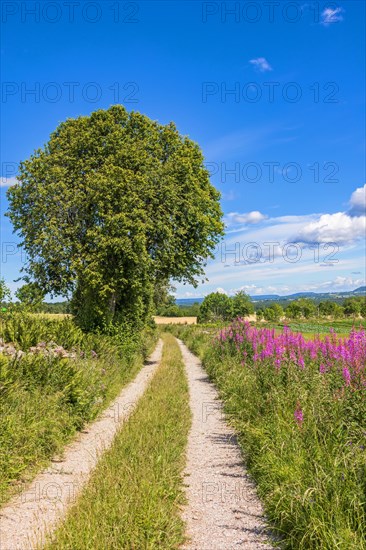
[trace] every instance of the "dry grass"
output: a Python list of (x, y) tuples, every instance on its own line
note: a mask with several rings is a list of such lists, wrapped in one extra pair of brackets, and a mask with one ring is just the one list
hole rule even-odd
[(188, 325), (197, 324), (197, 317), (168, 317), (156, 316), (155, 315), (154, 320), (157, 325), (178, 324), (184, 324)]
[(73, 316), (71, 314), (63, 313), (32, 313), (33, 316), (46, 319), (61, 319), (71, 317)]

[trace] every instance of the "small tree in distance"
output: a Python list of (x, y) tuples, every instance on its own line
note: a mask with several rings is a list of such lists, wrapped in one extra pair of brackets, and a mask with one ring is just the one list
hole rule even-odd
[(254, 306), (249, 295), (248, 295), (243, 291), (239, 291), (231, 298), (232, 302), (232, 313), (233, 317), (242, 317), (247, 316), (254, 313)]
[(10, 300), (11, 296), (10, 290), (6, 284), (4, 279), (2, 277), (0, 280), (0, 304), (6, 301)]
[(42, 303), (44, 298), (44, 294), (42, 290), (37, 283), (33, 282), (29, 282), (24, 285), (15, 291), (15, 295), (20, 302), (26, 309), (31, 310), (35, 310), (39, 309)]
[(282, 307), (277, 303), (274, 303), (264, 309), (263, 316), (266, 321), (270, 321), (275, 322), (279, 321), (284, 315), (284, 311)]
[(244, 317), (253, 313), (254, 311), (254, 307), (249, 296), (244, 291), (238, 291), (232, 298), (223, 293), (217, 292), (212, 293), (205, 297), (200, 307), (198, 319), (199, 322), (207, 322), (228, 321), (240, 317)]
[(213, 322), (229, 320), (232, 318), (232, 302), (230, 298), (225, 294), (218, 292), (214, 292), (206, 296), (200, 306), (200, 310), (198, 318), (198, 322)]

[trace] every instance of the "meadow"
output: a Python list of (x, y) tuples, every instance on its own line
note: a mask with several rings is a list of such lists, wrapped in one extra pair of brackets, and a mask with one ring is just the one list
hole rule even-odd
[(272, 323), (270, 322), (263, 325), (281, 331), (287, 326), (294, 332), (301, 332), (305, 338), (313, 338), (318, 336), (322, 338), (329, 334), (331, 330), (341, 337), (347, 336), (354, 327), (362, 329), (366, 329), (366, 320), (361, 318), (355, 319), (347, 319), (347, 318), (335, 320), (326, 319), (318, 319), (315, 318), (311, 319), (287, 320), (282, 322)]
[[(192, 351), (200, 356), (209, 375), (217, 386), (225, 406), (225, 411), (236, 430), (247, 466), (255, 481), (272, 529), (279, 537), (281, 548), (292, 549), (366, 549), (366, 336), (363, 327), (338, 326), (339, 333), (324, 326), (324, 332), (318, 338), (319, 324), (295, 323), (296, 332), (287, 327), (252, 326), (247, 322), (239, 320), (225, 327), (169, 327), (174, 334), (182, 338)], [(298, 328), (304, 329), (311, 338), (305, 338)], [(340, 336), (344, 331), (348, 332), (347, 337)]]

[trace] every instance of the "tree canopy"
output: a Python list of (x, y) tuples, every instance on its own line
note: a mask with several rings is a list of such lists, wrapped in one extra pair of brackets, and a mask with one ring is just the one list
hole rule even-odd
[(66, 120), (51, 135), (48, 143), (19, 165), (18, 183), (8, 190), (10, 206), (8, 214), (21, 238), (29, 259), (25, 270), (43, 292), (55, 295), (72, 296), (72, 307), (78, 321), (85, 329), (125, 320), (142, 323), (149, 315), (156, 286), (166, 284), (171, 279), (196, 285), (204, 273), (204, 266), (223, 232), (222, 215), (219, 203), (219, 192), (211, 185), (200, 147), (188, 138), (180, 134), (173, 123), (164, 126), (137, 112), (128, 112), (118, 104), (106, 110), (98, 110), (90, 115)]

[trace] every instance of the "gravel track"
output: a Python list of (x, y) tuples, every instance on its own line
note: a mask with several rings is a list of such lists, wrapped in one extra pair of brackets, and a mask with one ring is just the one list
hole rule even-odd
[(22, 494), (18, 495), (0, 510), (0, 550), (31, 550), (40, 546), (45, 540), (45, 535), (53, 531), (88, 480), (101, 455), (112, 443), (116, 433), (132, 411), (147, 387), (154, 374), (161, 359), (163, 343), (159, 340), (156, 349), (132, 382), (127, 385), (100, 418), (83, 430), (70, 445), (65, 448), (63, 455), (60, 459), (54, 459), (49, 467), (38, 475), (27, 489)]
[(245, 470), (234, 432), (225, 421), (222, 411), (222, 404), (218, 399), (217, 391), (204, 371), (198, 358), (190, 352), (183, 342), (178, 340), (185, 364), (189, 383), (190, 397), (190, 404), (192, 411), (192, 425), (188, 443), (186, 472), (186, 495), (188, 502), (183, 511), (183, 518), (187, 525), (188, 542), (181, 548), (188, 550), (230, 550), (240, 548), (250, 550), (271, 549), (270, 535), (266, 532), (266, 526), (261, 504), (256, 494), (255, 487)]

